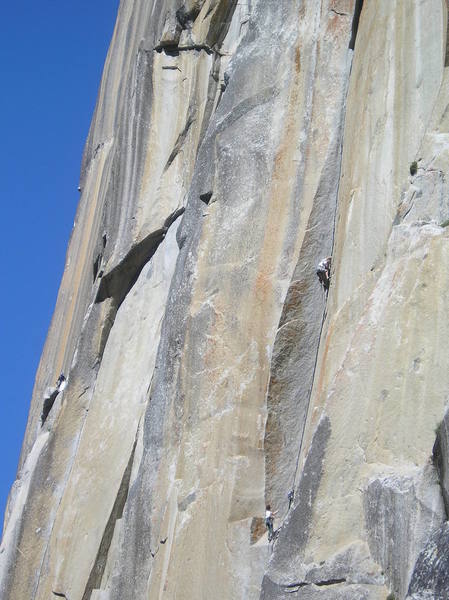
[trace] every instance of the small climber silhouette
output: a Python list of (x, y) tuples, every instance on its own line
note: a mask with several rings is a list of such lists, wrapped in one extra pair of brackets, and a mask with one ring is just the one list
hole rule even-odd
[(265, 520), (265, 524), (267, 528), (268, 532), (268, 541), (270, 542), (273, 540), (275, 532), (274, 531), (274, 517), (277, 513), (277, 511), (273, 512), (272, 513), (271, 508), (269, 504), (266, 505)]
[(67, 385), (67, 381), (63, 373), (61, 372), (56, 383), (56, 388), (59, 393), (65, 389)]
[(330, 280), (331, 260), (330, 256), (321, 260), (317, 266), (316, 273), (321, 284), (326, 291), (329, 289)]
[(288, 497), (288, 510), (290, 510), (292, 504), (294, 499), (294, 490), (292, 489), (288, 494), (287, 499)]

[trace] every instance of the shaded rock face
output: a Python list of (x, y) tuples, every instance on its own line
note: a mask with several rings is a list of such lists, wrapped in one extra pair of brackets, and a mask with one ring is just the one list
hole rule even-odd
[(445, 512), (441, 500), (441, 491), (434, 469), (428, 467), (413, 475), (402, 476), (398, 475), (376, 478), (369, 482), (364, 498), (365, 520), (371, 554), (382, 567), (385, 578), (398, 597), (406, 596), (411, 569), (421, 548), (426, 544), (429, 534), (439, 526), (445, 518)]
[[(327, 599), (446, 598), (449, 593), (447, 566), (448, 444), (447, 440), (449, 297), (445, 274), (449, 263), (448, 200), (449, 81), (446, 67), (447, 5), (440, 0), (325, 0), (316, 3), (299, 0), (122, 0), (81, 167), (81, 197), (57, 304), (36, 379), (18, 475), (9, 498), (0, 553), (0, 592), (2, 599), (137, 600), (163, 598)], [(332, 255), (330, 287), (321, 285), (315, 271), (319, 262)], [(276, 512), (274, 542), (268, 542), (264, 519), (266, 503)], [(62, 371), (68, 377), (63, 390), (55, 382)]]
[(411, 580), (407, 598), (410, 600), (418, 600), (428, 598), (433, 598), (436, 600), (442, 600), (447, 597), (448, 589), (449, 567), (449, 558), (447, 549), (449, 541), (449, 525), (446, 521), (433, 535), (423, 549), (419, 556), (414, 569)]
[(444, 416), (436, 431), (436, 438), (433, 450), (433, 461), (438, 473), (443, 496), (445, 509), (447, 518), (449, 511), (449, 411), (447, 411)]

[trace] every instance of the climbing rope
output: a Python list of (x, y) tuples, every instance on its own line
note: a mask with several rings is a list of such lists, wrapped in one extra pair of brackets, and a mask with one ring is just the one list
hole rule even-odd
[[(289, 505), (287, 513), (288, 513), (293, 502), (294, 498), (296, 480), (300, 457), (307, 419), (309, 411), (311, 398), (315, 376), (322, 333), (322, 332), (327, 315), (327, 304), (328, 292), (323, 288), (323, 294), (324, 306), (316, 354), (312, 377), (307, 403), (304, 422), (299, 445), (292, 486), (290, 492), (293, 495), (291, 501), (289, 496)], [(331, 251), (330, 256), (334, 257), (335, 235), (336, 224), (338, 209), (338, 201), (340, 181), (341, 171), (342, 138), (340, 138), (340, 162), (338, 172), (335, 209), (333, 217)], [(343, 117), (341, 128), (342, 132), (344, 130), (345, 120), (344, 115)], [(346, 87), (345, 99), (347, 95), (347, 89)]]
[(289, 504), (289, 510), (293, 502), (296, 480), (299, 463), (306, 426), (307, 418), (309, 411), (313, 387), (317, 365), (321, 338), (325, 320), (327, 315), (326, 304), (327, 306), (327, 296), (328, 292), (322, 286), (324, 303), (323, 314), (321, 322), (316, 353), (312, 375), (310, 387), (308, 395), (304, 421), (298, 451), (295, 468), (291, 490), (293, 494), (292, 500)]

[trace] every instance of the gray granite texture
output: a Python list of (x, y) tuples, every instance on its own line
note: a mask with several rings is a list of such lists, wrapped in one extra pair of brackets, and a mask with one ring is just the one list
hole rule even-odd
[[(2, 600), (200, 600), (287, 600), (417, 600), (449, 598), (447, 559), (449, 348), (449, 293), (446, 281), (449, 253), (447, 174), (449, 170), (449, 83), (446, 65), (447, 5), (440, 0), (121, 0), (82, 163), (79, 204), (56, 307), (38, 370), (18, 472), (9, 498), (0, 550), (0, 593)], [(332, 256), (328, 291), (315, 274), (318, 262)], [(274, 510), (275, 539), (269, 541), (264, 519), (266, 503)], [(61, 370), (68, 380), (65, 389), (55, 386)]]

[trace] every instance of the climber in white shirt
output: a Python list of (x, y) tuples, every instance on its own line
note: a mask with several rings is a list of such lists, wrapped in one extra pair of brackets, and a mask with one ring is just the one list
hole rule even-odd
[(273, 539), (274, 535), (274, 517), (277, 513), (279, 511), (276, 511), (272, 512), (269, 504), (266, 505), (265, 520), (265, 524), (267, 528), (268, 532), (268, 540), (270, 541)]
[(320, 261), (316, 269), (316, 273), (321, 284), (326, 291), (329, 289), (330, 280), (331, 262), (331, 257), (326, 257)]

